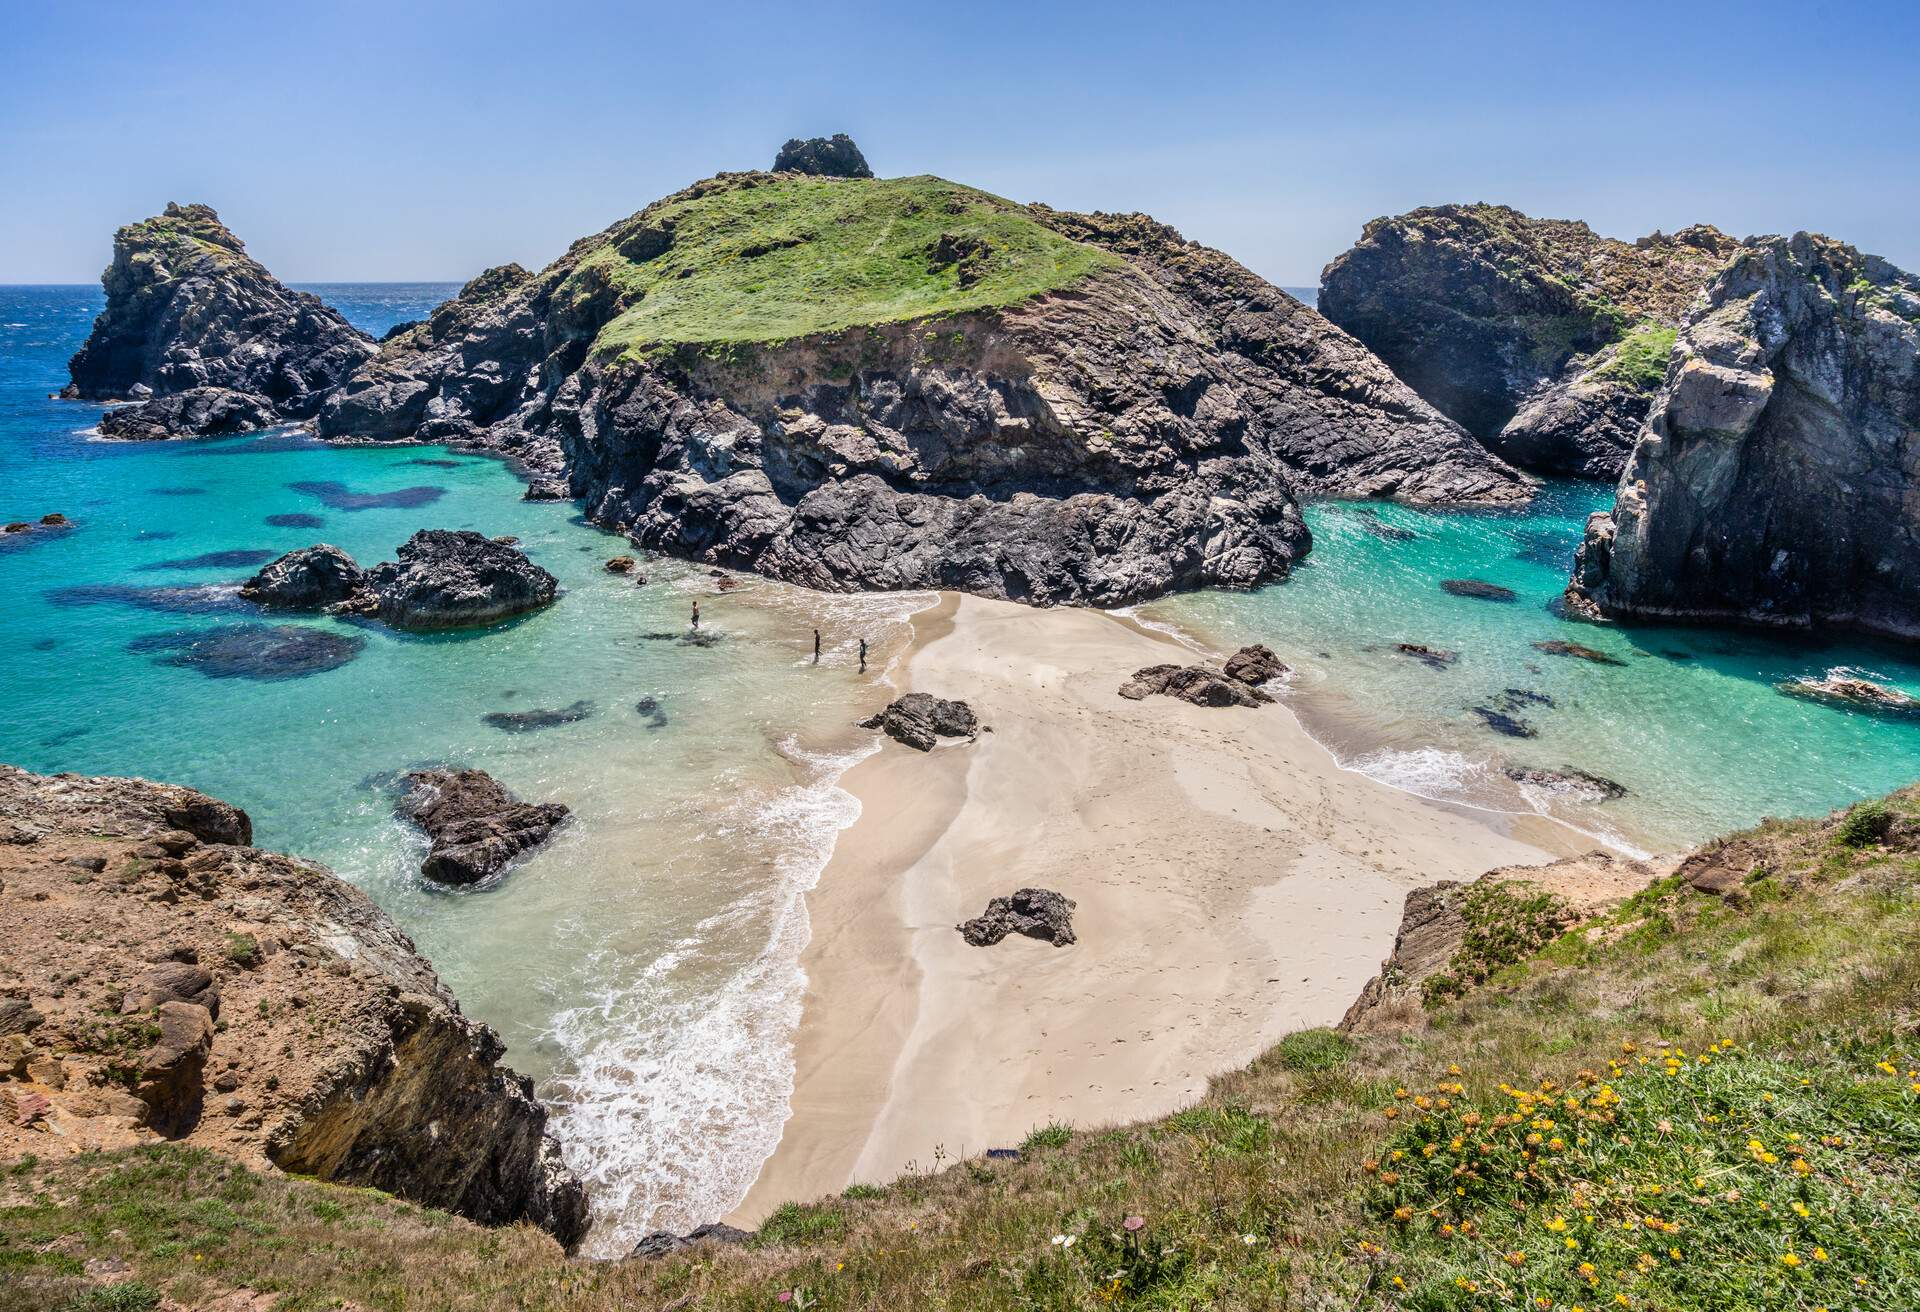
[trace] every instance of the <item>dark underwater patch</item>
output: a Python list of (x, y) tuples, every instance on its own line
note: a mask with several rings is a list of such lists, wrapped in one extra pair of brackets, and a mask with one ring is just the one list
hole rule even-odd
[(196, 670), (207, 677), (276, 681), (309, 676), (340, 667), (353, 659), (365, 647), (365, 638), (306, 626), (243, 624), (149, 635), (127, 644), (128, 652), (154, 655), (158, 664)]
[(586, 719), (595, 712), (595, 704), (589, 700), (581, 700), (563, 708), (492, 712), (481, 717), (487, 724), (507, 732), (522, 733), (557, 727)]
[(263, 522), (268, 526), (296, 528), (322, 528), (326, 522), (322, 516), (301, 512), (292, 512), (266, 516)]
[(205, 495), (208, 490), (202, 487), (183, 486), (181, 487), (156, 487), (149, 490), (152, 495), (171, 497), (184, 497)]
[(244, 567), (261, 564), (273, 559), (279, 554), (271, 550), (255, 549), (236, 549), (204, 553), (197, 556), (156, 562), (140, 566), (141, 571), (154, 571)]
[(202, 614), (233, 612), (248, 609), (248, 604), (239, 598), (236, 583), (144, 587), (119, 584), (76, 585), (48, 590), (44, 595), (48, 602), (56, 607), (69, 608), (99, 605), (122, 605), (138, 609), (165, 613)]
[(350, 511), (386, 508), (418, 508), (431, 504), (445, 495), (446, 489), (432, 485), (419, 485), (382, 493), (356, 493), (338, 481), (303, 481), (287, 484), (290, 489), (315, 498), (332, 509)]

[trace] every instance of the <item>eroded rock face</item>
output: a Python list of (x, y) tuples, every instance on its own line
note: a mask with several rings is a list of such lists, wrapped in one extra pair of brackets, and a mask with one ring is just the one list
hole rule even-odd
[[(727, 350), (684, 347), (594, 356), (596, 335), (630, 306), (620, 287), (595, 275), (596, 251), (647, 262), (674, 248), (664, 208), (724, 191), (778, 184), (776, 174), (711, 178), (584, 241), (538, 276), (514, 268), (484, 275), (422, 325), (395, 336), (326, 403), (320, 432), (341, 439), (418, 437), (491, 449), (517, 457), (537, 482), (561, 475), (595, 521), (627, 532), (638, 546), (829, 590), (949, 588), (1028, 602), (1115, 605), (1197, 585), (1248, 587), (1283, 576), (1310, 544), (1297, 494), (1395, 497), (1428, 503), (1525, 501), (1528, 484), (1419, 399), (1356, 341), (1234, 262), (1143, 216), (1074, 215), (1033, 205), (1022, 213), (1060, 234), (1119, 257), (1068, 291), (923, 322), (886, 323)], [(959, 241), (927, 251), (930, 263), (946, 258), (963, 287), (970, 253)]]
[(1290, 669), (1272, 650), (1263, 645), (1256, 644), (1241, 648), (1226, 660), (1223, 670), (1228, 677), (1249, 685), (1258, 685), (1287, 674)]
[(1359, 242), (1323, 271), (1318, 309), (1378, 353), (1415, 391), (1509, 460), (1531, 470), (1584, 477), (1616, 478), (1662, 378), (1673, 331), (1692, 300), (1734, 252), (1736, 241), (1706, 225), (1626, 243), (1598, 236), (1583, 222), (1534, 219), (1502, 205), (1445, 205), (1369, 222)]
[(558, 596), (557, 580), (514, 547), (468, 530), (421, 530), (398, 549), (396, 562), (381, 563), (365, 573), (365, 583), (380, 619), (398, 628), (427, 629), (484, 625), (544, 607)]
[(1828, 626), (1920, 638), (1920, 550), (1914, 434), (1920, 430), (1920, 279), (1832, 239), (1806, 233), (1753, 240), (1732, 260), (1682, 327), (1667, 380), (1617, 488), (1614, 510), (1591, 518), (1568, 592), (1569, 608), (1590, 616), (1718, 622), (1801, 629)]
[(1140, 669), (1118, 689), (1119, 695), (1130, 700), (1142, 700), (1151, 695), (1165, 695), (1200, 706), (1213, 707), (1241, 706), (1254, 707), (1270, 703), (1273, 699), (1269, 694), (1233, 676), (1206, 667), (1163, 664)]
[(587, 1228), (585, 1191), (563, 1164), (528, 1082), (498, 1064), (502, 1046), (493, 1032), (466, 1019), (407, 937), (363, 894), (315, 864), (252, 848), (245, 813), (189, 790), (139, 780), (36, 775), (0, 765), (0, 828), (29, 838), (0, 845), (0, 917), (7, 925), (0, 1017), (0, 1158), (59, 1155), (173, 1139), (227, 1154), (257, 1169), (279, 1168), (338, 1182), (376, 1187), (489, 1224), (529, 1220), (571, 1246)]
[(207, 206), (169, 204), (163, 214), (117, 231), (112, 263), (101, 277), (108, 300), (87, 341), (71, 361), (68, 396), (88, 400), (142, 399), (144, 406), (112, 411), (101, 425), (106, 436), (145, 438), (240, 431), (313, 415), (326, 391), (376, 352), (373, 342), (314, 296), (288, 289), (246, 254), (242, 244)]
[(418, 824), (431, 840), (430, 852), (420, 867), (423, 875), (437, 882), (458, 885), (476, 884), (497, 874), (519, 855), (541, 845), (570, 812), (563, 803), (531, 804), (521, 802), (483, 770), (419, 770), (406, 775), (407, 788), (397, 805), (398, 813)]
[(895, 740), (921, 751), (930, 751), (941, 737), (973, 739), (979, 731), (979, 723), (971, 707), (964, 701), (937, 698), (927, 693), (909, 693), (892, 702), (881, 712), (862, 723), (862, 727), (879, 729)]
[(1037, 888), (1022, 888), (1009, 897), (993, 897), (982, 915), (955, 926), (968, 944), (977, 947), (993, 946), (1010, 934), (1021, 934), (1060, 946), (1072, 945), (1076, 940), (1070, 919), (1077, 903), (1054, 891)]
[(772, 168), (774, 172), (793, 171), (815, 175), (850, 178), (871, 178), (873, 174), (863, 154), (848, 135), (841, 133), (828, 138), (789, 139), (776, 155)]
[(266, 565), (240, 588), (240, 595), (262, 605), (299, 609), (314, 609), (350, 601), (362, 590), (364, 575), (351, 555), (326, 543), (289, 552)]

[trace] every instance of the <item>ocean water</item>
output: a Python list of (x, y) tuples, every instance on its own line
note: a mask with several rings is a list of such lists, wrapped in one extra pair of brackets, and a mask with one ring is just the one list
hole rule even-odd
[[(1772, 815), (1811, 815), (1920, 779), (1920, 722), (1818, 704), (1779, 692), (1782, 682), (1845, 666), (1920, 695), (1920, 667), (1911, 651), (1864, 641), (1829, 642), (1710, 629), (1598, 625), (1568, 621), (1555, 608), (1588, 513), (1611, 504), (1610, 485), (1554, 482), (1525, 511), (1435, 512), (1391, 505), (1323, 503), (1306, 508), (1315, 548), (1289, 581), (1251, 593), (1206, 592), (1142, 607), (1142, 617), (1180, 629), (1217, 650), (1264, 641), (1296, 669), (1285, 698), (1345, 766), (1423, 795), (1499, 810), (1553, 813), (1626, 850), (1667, 849)], [(1625, 797), (1598, 803), (1565, 790), (1518, 784), (1503, 773), (1508, 766), (1584, 769), (1628, 788)], [(1510, 603), (1452, 595), (1439, 586), (1446, 579), (1478, 579), (1513, 590)], [(1539, 651), (1535, 642), (1580, 643), (1620, 663), (1602, 664)], [(1394, 649), (1401, 642), (1456, 653), (1453, 663), (1438, 669)], [(1517, 720), (1533, 737), (1497, 733), (1476, 707)]]
[[(855, 804), (832, 780), (873, 738), (850, 727), (881, 695), (853, 656), (861, 636), (885, 652), (915, 598), (830, 598), (749, 578), (724, 595), (704, 568), (644, 560), (645, 587), (604, 571), (604, 560), (632, 548), (580, 520), (576, 506), (521, 502), (521, 486), (498, 461), (431, 448), (334, 448), (293, 433), (143, 444), (91, 440), (100, 407), (47, 399), (102, 303), (97, 288), (0, 288), (0, 520), (66, 513), (73, 530), (0, 538), (1, 760), (39, 771), (135, 774), (191, 785), (247, 808), (261, 844), (320, 860), (370, 893), (408, 930), (471, 1015), (494, 1025), (556, 1113), (556, 1130), (596, 1199), (595, 1251), (615, 1254), (646, 1230), (712, 1221), (738, 1201), (777, 1141), (791, 1087), (790, 1037), (799, 1015), (805, 894)], [(512, 534), (564, 587), (551, 609), (484, 632), (422, 636), (313, 616), (262, 616), (231, 593), (261, 559), (320, 540), (374, 563), (423, 526)], [(455, 893), (428, 886), (417, 873), (425, 842), (392, 818), (394, 772), (433, 762), (482, 766), (526, 799), (565, 801), (575, 812), (550, 845), (489, 887)], [(433, 285), (314, 288), (369, 332), (423, 314), (454, 288)], [(563, 711), (551, 727), (514, 733), (486, 721), (492, 712)], [(710, 645), (685, 641), (695, 597)], [(822, 628), (827, 659), (812, 664), (813, 627)], [(283, 659), (262, 661), (260, 627)]]

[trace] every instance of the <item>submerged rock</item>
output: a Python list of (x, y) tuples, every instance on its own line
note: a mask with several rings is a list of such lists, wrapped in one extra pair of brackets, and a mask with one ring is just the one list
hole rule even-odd
[(1849, 708), (1881, 713), (1910, 714), (1920, 711), (1920, 700), (1902, 691), (1853, 674), (1844, 667), (1835, 667), (1818, 678), (1804, 676), (1776, 685), (1778, 690), (1791, 696)]
[(1440, 588), (1451, 595), (1503, 603), (1510, 603), (1518, 600), (1518, 593), (1512, 589), (1479, 579), (1469, 578), (1449, 578), (1441, 581)]
[(1695, 295), (1712, 279), (1736, 248), (1735, 240), (1705, 225), (1624, 242), (1598, 236), (1583, 222), (1534, 218), (1497, 205), (1443, 205), (1371, 221), (1356, 245), (1331, 263), (1322, 274), (1319, 310), (1379, 354), (1417, 393), (1516, 465), (1543, 472), (1608, 479), (1617, 477), (1665, 371), (1674, 331)]
[(1617, 487), (1614, 509), (1590, 517), (1566, 596), (1571, 612), (1595, 618), (1721, 622), (1798, 629), (1832, 626), (1912, 639), (1920, 636), (1920, 540), (1912, 507), (1920, 493), (1920, 467), (1908, 453), (1920, 425), (1920, 278), (1824, 236), (1755, 238), (1716, 278), (1681, 329), (1668, 377)]
[(1118, 689), (1119, 695), (1130, 700), (1142, 700), (1151, 695), (1165, 695), (1200, 706), (1214, 707), (1239, 706), (1255, 707), (1272, 702), (1273, 698), (1263, 691), (1227, 674), (1204, 667), (1163, 664), (1140, 669)]
[(263, 605), (301, 609), (314, 609), (350, 601), (361, 593), (365, 577), (352, 557), (340, 549), (325, 543), (287, 553), (272, 561), (240, 587), (240, 596)]
[(272, 550), (254, 549), (230, 549), (209, 552), (191, 557), (170, 559), (139, 566), (143, 572), (179, 571), (205, 569), (224, 569), (259, 564), (274, 558)]
[(398, 628), (431, 629), (485, 625), (551, 605), (559, 590), (556, 578), (513, 547), (494, 542), (476, 531), (421, 530), (399, 548), (397, 561), (379, 564), (366, 572), (365, 581), (380, 619)]
[(482, 717), (485, 723), (508, 732), (531, 732), (579, 722), (594, 714), (595, 705), (592, 701), (583, 699), (563, 708), (489, 713)]
[(1617, 782), (1572, 766), (1564, 766), (1557, 770), (1513, 765), (1503, 766), (1503, 774), (1514, 782), (1556, 793), (1569, 794), (1590, 802), (1614, 800), (1626, 795), (1628, 790)]
[(396, 508), (417, 508), (430, 504), (445, 495), (446, 488), (430, 485), (418, 485), (381, 493), (356, 493), (339, 481), (299, 481), (288, 485), (290, 489), (317, 498), (332, 509), (347, 511)]
[(365, 646), (365, 637), (296, 625), (229, 625), (207, 629), (186, 630), (141, 637), (127, 644), (127, 651), (143, 654), (156, 653), (159, 664), (192, 669), (210, 678), (243, 678), (258, 681), (276, 681), (304, 677), (338, 668), (353, 660)]
[(982, 915), (955, 926), (968, 944), (978, 947), (996, 945), (1009, 934), (1018, 933), (1060, 946), (1070, 945), (1076, 940), (1070, 919), (1077, 903), (1054, 891), (1040, 888), (1022, 888), (1010, 896), (992, 898)]
[(814, 175), (848, 178), (872, 178), (873, 174), (861, 151), (847, 134), (839, 133), (829, 138), (791, 139), (778, 151), (772, 166), (773, 172), (791, 171)]
[[(0, 998), (0, 1041), (60, 1082), (34, 1085), (42, 1113), (58, 1134), (0, 1118), (0, 1158), (54, 1157), (173, 1141), (341, 1185), (369, 1187), (493, 1226), (528, 1221), (572, 1247), (588, 1228), (586, 1191), (564, 1163), (530, 1082), (500, 1064), (499, 1036), (468, 1019), (408, 938), (366, 895), (316, 864), (253, 848), (246, 814), (191, 790), (131, 779), (38, 776), (0, 765), (0, 816), (32, 827), (39, 840), (27, 850), (0, 843), (8, 966), (32, 993), (20, 1009)], [(71, 877), (96, 862), (126, 876), (79, 886)]]
[(268, 515), (263, 522), (270, 526), (285, 527), (319, 528), (324, 526), (325, 520), (322, 516), (299, 512)]
[[(1310, 543), (1297, 497), (1326, 494), (1517, 505), (1531, 495), (1526, 481), (1421, 401), (1355, 341), (1230, 259), (1140, 215), (1080, 215), (1007, 203), (941, 180), (848, 178), (829, 188), (791, 174), (751, 173), (710, 178), (584, 240), (537, 276), (515, 267), (487, 272), (421, 325), (391, 339), (328, 400), (318, 423), (323, 437), (443, 440), (513, 455), (535, 480), (564, 478), (593, 521), (628, 532), (637, 546), (828, 590), (950, 588), (1038, 604), (1121, 604), (1192, 586), (1246, 587), (1284, 576)], [(726, 284), (716, 271), (752, 265), (776, 274), (795, 256), (870, 230), (919, 304), (957, 308), (927, 317), (845, 292), (833, 304), (754, 302), (771, 320), (763, 338), (716, 351), (704, 328), (656, 308)], [(974, 220), (1017, 229), (1022, 240), (980, 250), (959, 240)], [(764, 219), (751, 235), (727, 221), (746, 193)], [(1034, 250), (1050, 253), (1044, 272), (1019, 264)], [(915, 232), (913, 249), (887, 248), (894, 232)], [(916, 235), (935, 208), (945, 232)]]
[(238, 431), (313, 415), (327, 390), (375, 353), (374, 343), (316, 297), (288, 289), (245, 253), (243, 245), (207, 206), (169, 204), (161, 215), (122, 228), (115, 234), (113, 261), (102, 276), (107, 302), (86, 342), (68, 365), (72, 381), (62, 395), (89, 400), (141, 399), (143, 405), (112, 411), (102, 422), (103, 435), (137, 438)]
[(1452, 666), (1459, 658), (1458, 652), (1434, 648), (1424, 644), (1402, 642), (1394, 644), (1394, 651), (1419, 661), (1432, 669), (1443, 670)]
[(930, 751), (940, 737), (974, 739), (979, 731), (978, 719), (965, 701), (941, 699), (925, 693), (909, 693), (892, 702), (879, 713), (861, 723), (861, 727), (879, 729), (898, 742), (921, 751)]
[(491, 878), (519, 855), (543, 843), (571, 811), (563, 803), (524, 804), (484, 771), (474, 769), (413, 771), (405, 776), (407, 788), (396, 808), (401, 815), (419, 825), (432, 844), (420, 868), (423, 875), (442, 884), (469, 885)]
[(1613, 666), (1624, 666), (1626, 662), (1615, 656), (1581, 644), (1563, 640), (1543, 640), (1532, 643), (1534, 649), (1546, 654), (1575, 658), (1597, 664)]

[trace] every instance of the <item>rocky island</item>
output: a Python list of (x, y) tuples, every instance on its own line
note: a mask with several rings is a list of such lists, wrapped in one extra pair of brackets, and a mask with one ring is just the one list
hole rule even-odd
[(420, 530), (397, 550), (397, 559), (362, 571), (350, 555), (327, 543), (290, 552), (270, 562), (239, 588), (239, 596), (262, 606), (294, 610), (321, 610), (373, 616), (398, 629), (422, 630), (485, 626), (547, 606), (558, 596), (558, 580), (515, 547), (472, 530)]
[(69, 367), (71, 382), (63, 394), (78, 400), (144, 402), (109, 411), (100, 422), (103, 436), (131, 439), (234, 433), (313, 416), (327, 391), (375, 352), (374, 343), (316, 297), (289, 289), (246, 253), (242, 243), (207, 205), (169, 203), (161, 215), (122, 228), (115, 234), (113, 260), (102, 276), (108, 304)]
[(561, 478), (594, 518), (646, 547), (827, 590), (947, 587), (1030, 602), (1117, 605), (1191, 586), (1249, 586), (1282, 576), (1311, 543), (1297, 504), (1303, 494), (1393, 497), (1424, 503), (1518, 503), (1531, 495), (1527, 482), (1414, 394), (1358, 342), (1231, 260), (1141, 215), (1083, 215), (1019, 205), (937, 177), (871, 178), (851, 142), (788, 143), (776, 171), (721, 174), (666, 198), (574, 246), (538, 275), (512, 265), (485, 272), (424, 322), (396, 334), (327, 398), (317, 421), (323, 437), (449, 441), (512, 455), (539, 481)]
[(1717, 277), (1679, 330), (1673, 363), (1617, 488), (1615, 509), (1590, 519), (1567, 595), (1571, 610), (1593, 617), (1727, 623), (1799, 629), (1836, 627), (1911, 639), (1920, 636), (1920, 539), (1915, 528), (1916, 467), (1910, 450), (1920, 426), (1920, 278), (1822, 235), (1802, 234), (1749, 241)]
[(1617, 478), (1663, 378), (1676, 329), (1694, 297), (1718, 273), (1738, 243), (1707, 224), (1625, 242), (1599, 236), (1583, 222), (1532, 218), (1502, 205), (1431, 206), (1368, 223), (1359, 242), (1323, 271), (1318, 309), (1373, 350), (1420, 395), (1509, 461), (1536, 472), (1606, 479)]

